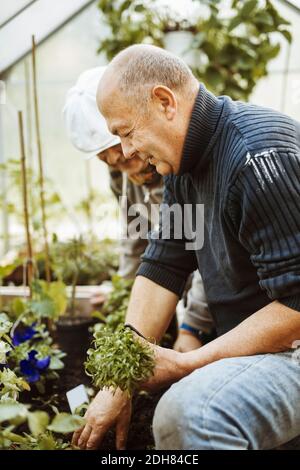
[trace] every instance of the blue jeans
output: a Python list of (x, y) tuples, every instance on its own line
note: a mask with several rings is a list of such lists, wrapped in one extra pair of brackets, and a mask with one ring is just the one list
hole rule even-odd
[(282, 353), (269, 354), (223, 359), (199, 369), (172, 385), (159, 401), (154, 414), (153, 427), (156, 449), (221, 450), (273, 449), (291, 440), (300, 434), (300, 361), (292, 360), (292, 355), (296, 350), (289, 350)]

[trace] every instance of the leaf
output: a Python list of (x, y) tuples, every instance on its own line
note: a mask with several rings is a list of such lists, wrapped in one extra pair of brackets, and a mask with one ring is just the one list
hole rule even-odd
[(273, 26), (274, 22), (272, 16), (268, 13), (265, 11), (261, 11), (257, 13), (253, 19), (254, 21), (254, 23), (262, 24), (270, 26)]
[(289, 43), (291, 43), (293, 38), (291, 32), (287, 30), (279, 30), (280, 33), (286, 38)]
[(128, 9), (130, 6), (132, 2), (132, 0), (127, 0), (123, 1), (123, 2), (120, 7), (120, 12), (122, 12)]
[(27, 416), (28, 411), (26, 406), (20, 403), (0, 403), (0, 422), (9, 421), (14, 419), (23, 418)]
[(207, 70), (206, 77), (208, 81), (209, 85), (215, 88), (220, 84), (222, 83), (223, 79), (221, 73), (213, 67), (209, 67)]
[(229, 32), (230, 32), (243, 22), (243, 18), (239, 15), (238, 15), (234, 17), (233, 17), (230, 22), (228, 28)]
[(56, 442), (52, 434), (48, 433), (41, 437), (39, 441), (38, 448), (41, 450), (54, 450), (56, 447)]
[[(140, 4), (135, 5), (134, 10), (137, 12), (145, 12), (146, 9), (145, 4), (144, 6), (141, 2)], [(129, 4), (133, 3), (130, 0)]]
[(247, 20), (250, 14), (255, 8), (257, 5), (257, 0), (250, 0), (246, 1), (241, 10), (239, 14), (245, 19)]
[(58, 357), (54, 356), (52, 356), (50, 362), (49, 369), (52, 370), (59, 370), (64, 368), (64, 363)]
[(18, 318), (24, 312), (26, 308), (25, 304), (23, 300), (19, 298), (16, 298), (12, 301), (11, 306), (12, 311)]
[(55, 416), (55, 417), (49, 426), (48, 425), (48, 430), (50, 430), (59, 433), (67, 434), (73, 432), (79, 428), (84, 425), (85, 421), (84, 419), (77, 415), (73, 415), (66, 413), (61, 413)]
[(51, 282), (49, 285), (48, 294), (50, 298), (54, 301), (55, 307), (55, 312), (56, 316), (58, 316), (64, 314), (66, 310), (67, 306), (67, 298), (66, 287), (64, 283), (60, 281), (54, 281), (56, 282)]
[(16, 266), (16, 264), (8, 264), (10, 265), (0, 266), (0, 280), (10, 275), (14, 270)]
[(49, 417), (47, 413), (43, 411), (36, 411), (34, 412), (30, 412), (28, 415), (28, 425), (30, 430), (32, 434), (36, 437), (40, 434), (44, 433), (49, 423)]
[(98, 311), (93, 311), (91, 314), (92, 317), (95, 318), (99, 319), (100, 320), (105, 323), (106, 323), (106, 318), (104, 314), (102, 312)]
[(25, 381), (26, 380), (20, 379), (20, 383), (24, 390), (28, 391), (32, 390), (31, 389), (30, 385)]
[(53, 317), (55, 313), (55, 306), (53, 300), (49, 298), (50, 299), (37, 300), (33, 300), (30, 304), (31, 309), (33, 313), (37, 315), (39, 317)]
[(5, 429), (3, 432), (3, 435), (13, 443), (22, 444), (26, 444), (27, 440), (26, 437), (21, 436), (18, 434), (17, 434)]
[(253, 67), (253, 60), (244, 58), (240, 58), (236, 63), (236, 65), (237, 69), (244, 70), (251, 70)]
[(38, 391), (41, 395), (45, 394), (45, 386), (43, 382), (41, 381), (37, 381), (39, 382), (35, 382), (35, 385)]

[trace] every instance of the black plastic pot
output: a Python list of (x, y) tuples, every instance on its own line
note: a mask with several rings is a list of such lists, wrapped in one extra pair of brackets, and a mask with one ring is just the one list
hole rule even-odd
[(90, 347), (92, 339), (92, 334), (89, 330), (94, 323), (94, 320), (90, 318), (78, 316), (62, 316), (56, 324), (56, 329), (55, 338), (59, 348), (66, 353), (66, 357), (63, 360), (65, 366), (61, 373), (61, 378), (64, 382), (64, 387), (66, 391), (82, 383), (88, 384), (89, 380), (84, 371), (84, 363), (87, 357), (87, 349)]

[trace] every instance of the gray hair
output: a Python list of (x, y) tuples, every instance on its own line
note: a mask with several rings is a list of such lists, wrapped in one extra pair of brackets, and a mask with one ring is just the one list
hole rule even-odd
[(163, 85), (169, 88), (173, 91), (177, 91), (184, 94), (189, 92), (189, 84), (196, 80), (191, 71), (184, 61), (175, 55), (165, 50), (155, 46), (145, 45), (140, 44), (129, 47), (117, 54), (110, 64), (117, 72), (119, 76), (118, 83), (119, 89), (127, 96), (131, 96), (135, 98), (146, 98), (147, 92), (147, 88), (157, 85)]

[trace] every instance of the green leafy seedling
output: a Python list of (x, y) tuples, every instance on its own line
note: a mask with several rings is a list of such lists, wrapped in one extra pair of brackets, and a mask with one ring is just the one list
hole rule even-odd
[(155, 365), (154, 354), (150, 347), (147, 343), (136, 338), (134, 334), (130, 329), (120, 325), (114, 332), (107, 326), (94, 334), (94, 348), (87, 350), (88, 358), (85, 364), (87, 375), (91, 376), (96, 387), (100, 389), (109, 388), (115, 390), (119, 388), (131, 395), (138, 384), (147, 380), (153, 373)]

